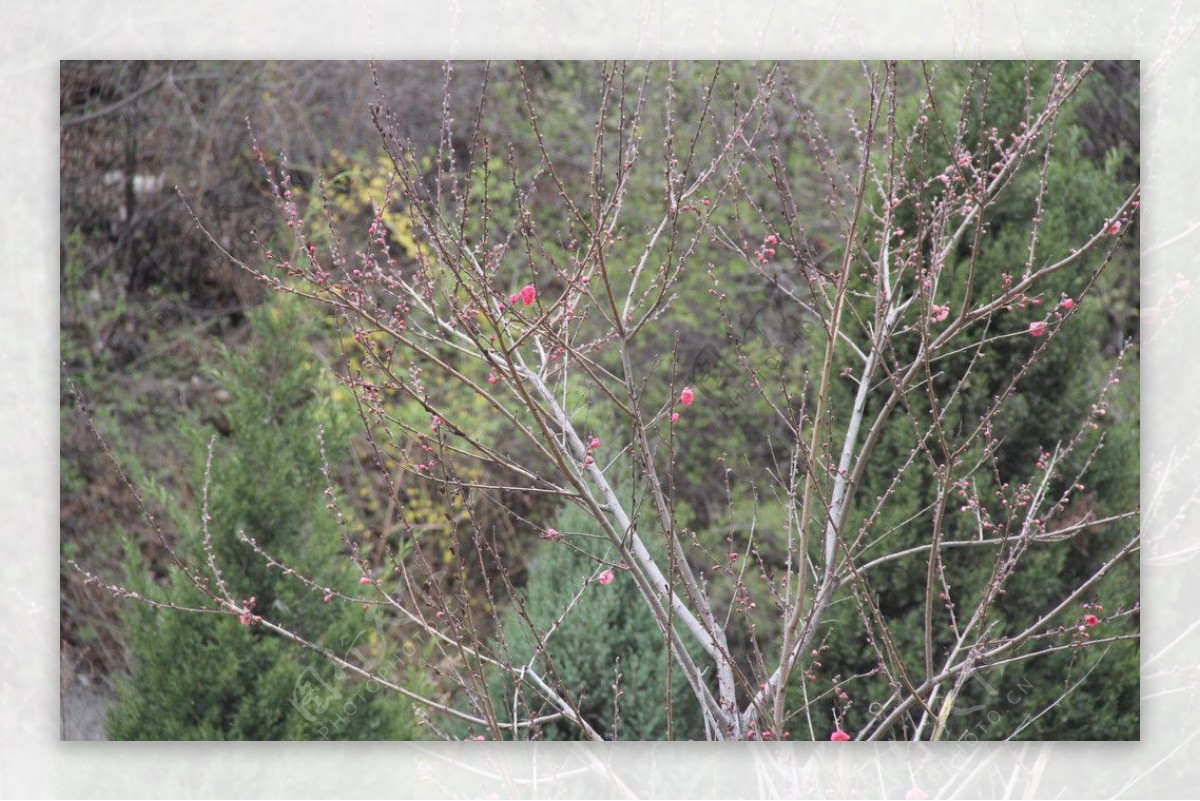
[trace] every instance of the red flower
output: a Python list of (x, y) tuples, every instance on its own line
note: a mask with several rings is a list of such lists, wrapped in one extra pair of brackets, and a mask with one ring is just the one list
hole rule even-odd
[(1046, 323), (1042, 321), (1036, 321), (1029, 324), (1028, 332), (1031, 336), (1038, 337), (1042, 336), (1045, 332), (1046, 327)]
[(1099, 624), (1099, 620), (1097, 616), (1093, 614), (1089, 614), (1084, 617), (1084, 624), (1088, 627), (1095, 627)]
[(613, 582), (615, 577), (613, 572), (611, 569), (605, 571), (599, 575), (598, 580), (601, 585), (607, 586)]
[(527, 306), (535, 302), (537, 295), (537, 289), (531, 284), (522, 288), (520, 292), (520, 297), (523, 304)]
[(687, 387), (682, 390), (680, 397), (680, 402), (685, 406), (693, 404), (694, 399), (694, 393), (691, 387)]
[(830, 736), (830, 741), (839, 742), (849, 741), (851, 738), (849, 734), (838, 727)]

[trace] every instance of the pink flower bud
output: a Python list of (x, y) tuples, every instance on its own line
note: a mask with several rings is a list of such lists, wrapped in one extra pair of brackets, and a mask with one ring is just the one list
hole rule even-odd
[(1045, 333), (1046, 323), (1042, 321), (1036, 321), (1029, 324), (1028, 332), (1031, 336), (1040, 337)]
[(601, 445), (601, 441), (599, 438), (593, 437), (588, 446), (592, 449), (598, 449)]
[(691, 387), (685, 387), (680, 394), (680, 401), (683, 405), (687, 406), (692, 404), (694, 400), (694, 393)]
[(669, 421), (673, 424), (677, 423), (681, 415), (677, 412), (673, 412)]
[(1069, 297), (1065, 297), (1060, 304), (1061, 308), (1068, 311), (1072, 310), (1076, 304), (1074, 300)]
[(773, 234), (766, 237), (765, 244), (772, 246), (777, 245), (779, 241), (776, 235)]
[(520, 292), (520, 297), (523, 304), (527, 306), (533, 304), (537, 297), (537, 289), (531, 284), (522, 288)]
[(598, 578), (599, 583), (606, 586), (611, 584), (614, 580), (615, 577), (612, 569), (602, 572)]
[(851, 739), (849, 734), (838, 727), (830, 736), (830, 740), (836, 742), (841, 742), (848, 741)]

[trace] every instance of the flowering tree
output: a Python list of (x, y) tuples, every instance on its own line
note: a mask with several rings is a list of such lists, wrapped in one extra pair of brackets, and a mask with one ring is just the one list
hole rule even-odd
[[(1045, 663), (1052, 678), (1021, 722), (991, 717), (987, 737), (1017, 736), (1072, 698), (1097, 664), (1079, 659), (1136, 641), (1136, 457), (1107, 455), (1106, 436), (1137, 442), (1122, 372), (1135, 357), (1130, 315), (1115, 310), (1130, 296), (1125, 240), (1136, 223), (1138, 184), (1122, 173), (1116, 148), (1103, 159), (1083, 157), (1075, 109), (1096, 101), (1097, 65), (659, 65), (489, 66), (468, 104), (452, 90), (455, 68), (448, 65), (441, 137), (433, 150), (407, 140), (400, 110), (372, 105), (389, 171), (360, 227), (339, 217), (337, 180), (301, 187), (286, 161), (254, 148), (285, 222), (285, 245), (258, 231), (261, 260), (234, 260), (270, 289), (311, 299), (343, 333), (340, 372), (357, 405), (378, 503), (372, 523), (328, 464), (326, 493), (360, 577), (353, 587), (328, 587), (248, 537), (243, 545), (321, 602), (359, 604), (379, 615), (425, 665), (436, 691), (417, 690), (305, 637), (273, 614), (224, 592), (215, 558), (190, 567), (220, 610), (320, 651), (343, 668), (417, 703), (432, 730), (450, 737), (528, 739), (559, 725), (586, 739), (620, 736), (587, 703), (599, 697), (620, 717), (623, 667), (638, 654), (617, 653), (604, 671), (581, 679), (555, 642), (601, 593), (644, 609), (662, 653), (652, 672), (667, 706), (662, 739), (940, 739), (970, 730), (997, 675)], [(583, 567), (539, 575), (539, 556), (569, 550)], [(548, 615), (529, 605), (535, 581), (553, 581), (557, 594)], [(439, 528), (413, 511), (417, 494), (437, 500)]]

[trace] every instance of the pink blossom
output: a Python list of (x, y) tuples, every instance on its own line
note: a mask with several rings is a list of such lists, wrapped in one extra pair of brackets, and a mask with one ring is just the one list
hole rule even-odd
[(535, 302), (537, 295), (537, 289), (531, 284), (522, 288), (520, 292), (520, 297), (523, 304), (527, 306)]
[(615, 577), (613, 571), (609, 569), (600, 574), (597, 581), (602, 585), (608, 586), (613, 582)]
[(514, 305), (520, 297), (518, 294), (514, 293), (509, 295), (509, 301), (510, 305)]
[(599, 438), (593, 437), (589, 444), (589, 448), (593, 449), (598, 449), (601, 445), (601, 441)]
[(1089, 614), (1084, 617), (1084, 624), (1088, 627), (1095, 627), (1099, 624), (1099, 620), (1097, 616), (1093, 614)]
[(836, 742), (841, 742), (848, 741), (851, 739), (850, 735), (839, 727), (830, 735), (830, 740)]
[(239, 620), (242, 625), (251, 625), (254, 621), (253, 609), (256, 605), (256, 597), (252, 596), (244, 601), (244, 606), (239, 616)]
[(489, 374), (487, 378), (488, 383), (492, 385), (496, 384), (499, 380), (495, 374)]
[(773, 234), (766, 237), (765, 244), (772, 246), (777, 245), (779, 240), (776, 235)]
[(1115, 236), (1121, 231), (1121, 224), (1119, 220), (1114, 220), (1106, 227), (1105, 233), (1110, 236)]
[(1046, 325), (1045, 321), (1036, 321), (1029, 324), (1028, 332), (1031, 336), (1038, 337), (1042, 336), (1045, 333)]
[(371, 577), (364, 575), (359, 578), (359, 585), (367, 585), (372, 583)]
[(948, 316), (950, 311), (949, 306), (947, 306), (932, 304), (930, 308), (930, 321), (936, 323), (944, 321)]
[(681, 415), (677, 412), (673, 412), (671, 416), (670, 420), (672, 424), (677, 423)]
[(1076, 303), (1073, 299), (1069, 297), (1065, 297), (1060, 303), (1060, 307), (1067, 311), (1071, 310), (1075, 307)]
[(692, 404), (694, 400), (694, 393), (692, 387), (685, 387), (680, 394), (680, 401), (683, 405), (687, 406)]
[(542, 538), (552, 541), (557, 541), (562, 538), (562, 534), (557, 530), (553, 528), (547, 528)]

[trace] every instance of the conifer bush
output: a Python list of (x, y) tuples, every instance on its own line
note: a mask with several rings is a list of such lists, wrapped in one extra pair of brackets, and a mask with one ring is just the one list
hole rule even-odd
[(369, 614), (357, 605), (325, 603), (324, 595), (261, 559), (242, 538), (250, 538), (280, 561), (337, 592), (353, 596), (358, 575), (341, 551), (340, 531), (324, 495), (323, 466), (345, 460), (348, 448), (348, 420), (329, 398), (333, 388), (304, 339), (309, 327), (294, 302), (274, 302), (252, 315), (256, 342), (247, 352), (231, 355), (217, 377), (232, 399), (226, 409), (228, 437), (193, 421), (184, 432), (192, 459), (187, 481), (191, 503), (151, 482), (148, 494), (162, 503), (179, 538), (175, 548), (185, 565), (209, 564), (204, 542), (207, 535), (220, 573), (201, 580), (224, 583), (246, 614), (215, 608), (179, 565), (173, 565), (162, 583), (151, 581), (136, 549), (127, 558), (127, 586), (154, 604), (200, 609), (196, 614), (163, 614), (160, 609), (130, 601), (125, 606), (135, 670), (119, 688), (119, 698), (107, 721), (111, 738), (146, 740), (407, 739), (417, 734), (410, 704), (367, 683), (350, 681), (332, 662), (258, 626), (254, 616), (264, 613), (297, 629), (341, 657), (352, 651), (394, 671)]
[[(607, 545), (586, 513), (569, 504), (561, 510), (536, 553), (522, 604), (507, 615), (498, 651), (507, 654), (515, 664), (530, 664), (554, 677), (565, 687), (580, 688), (572, 701), (580, 714), (612, 740), (653, 740), (670, 732), (673, 739), (704, 739), (703, 722), (687, 699), (690, 691), (678, 676), (669, 691), (664, 677), (669, 669), (669, 654), (662, 634), (646, 606), (629, 602), (625, 589), (629, 579), (619, 567), (611, 571), (612, 581), (606, 584), (607, 565), (619, 560), (614, 549)], [(494, 696), (496, 706), (511, 714), (515, 699), (518, 714), (536, 713), (541, 704), (524, 689), (516, 692), (512, 681), (503, 681)], [(538, 733), (549, 740), (580, 739), (579, 729), (559, 719), (540, 725)]]

